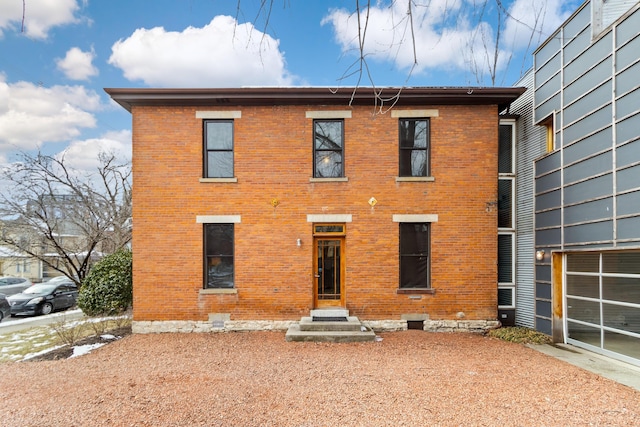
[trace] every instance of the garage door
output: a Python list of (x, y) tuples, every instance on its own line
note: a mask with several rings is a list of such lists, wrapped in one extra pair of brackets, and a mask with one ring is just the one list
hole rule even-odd
[(565, 333), (568, 343), (607, 355), (640, 366), (640, 251), (604, 251), (593, 252), (565, 253), (565, 262), (564, 293)]

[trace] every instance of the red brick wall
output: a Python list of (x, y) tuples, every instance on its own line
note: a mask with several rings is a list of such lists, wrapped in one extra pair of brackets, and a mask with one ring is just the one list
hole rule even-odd
[[(402, 313), (427, 313), (431, 319), (453, 319), (459, 311), (466, 313), (466, 319), (497, 319), (497, 240), (496, 209), (487, 204), (497, 199), (497, 106), (423, 106), (419, 108), (438, 108), (439, 116), (431, 119), (431, 169), (435, 182), (395, 182), (398, 171), (398, 120), (389, 114), (372, 116), (372, 107), (353, 107), (351, 119), (345, 119), (345, 172), (349, 182), (312, 183), (312, 119), (305, 118), (305, 111), (321, 108), (305, 106), (227, 108), (242, 111), (242, 118), (235, 120), (235, 173), (238, 183), (202, 183), (202, 120), (195, 117), (195, 110), (223, 110), (215, 105), (209, 108), (173, 107), (134, 107), (133, 112), (133, 188), (134, 320), (206, 320), (209, 313), (230, 313), (232, 320), (250, 319), (297, 320), (313, 307), (313, 255), (312, 224), (307, 222), (307, 214), (351, 214), (354, 221), (346, 224), (346, 304), (351, 313), (363, 319), (399, 319)], [(393, 214), (438, 214), (438, 222), (431, 224), (431, 283), (436, 293), (416, 299), (398, 292), (398, 224), (391, 221)], [(235, 225), (235, 282), (237, 294), (200, 294), (203, 284), (203, 225), (196, 223), (196, 215), (241, 215), (241, 223)], [(373, 210), (367, 202), (373, 196), (379, 201)], [(281, 202), (276, 209), (270, 203), (274, 197)]]

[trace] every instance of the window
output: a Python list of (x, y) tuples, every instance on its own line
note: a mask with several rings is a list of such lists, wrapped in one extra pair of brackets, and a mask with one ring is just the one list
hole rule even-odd
[(234, 176), (233, 129), (233, 120), (204, 120), (204, 178), (230, 178)]
[(428, 223), (400, 223), (400, 289), (406, 289), (415, 288), (422, 289), (430, 287), (429, 278), (429, 230), (430, 228)]
[(314, 235), (324, 234), (328, 234), (345, 235), (345, 228), (344, 224), (325, 224), (323, 225), (314, 225)]
[(314, 178), (331, 178), (344, 177), (344, 141), (343, 120), (314, 120)]
[(513, 211), (514, 207), (513, 203), (514, 195), (514, 178), (500, 178), (498, 181), (498, 228), (507, 228), (511, 229), (514, 228), (513, 223), (514, 212)]
[(498, 287), (498, 309), (515, 309), (515, 192), (515, 155), (516, 151), (515, 140), (515, 119), (501, 119), (499, 127), (498, 154), (498, 198), (497, 202), (498, 210), (497, 224), (499, 229), (498, 238), (498, 273), (497, 277)]
[(30, 265), (28, 261), (27, 260), (23, 260), (21, 261), (17, 261), (16, 265), (16, 269), (17, 273), (25, 273), (30, 272)]
[(504, 121), (499, 126), (499, 137), (498, 160), (498, 166), (499, 174), (513, 174), (515, 169), (514, 160), (514, 123), (511, 121)]
[(399, 158), (399, 175), (405, 177), (424, 177), (429, 176), (429, 150), (430, 140), (429, 133), (430, 123), (428, 119), (399, 119), (399, 147), (400, 151)]
[(234, 252), (233, 248), (234, 238), (234, 228), (233, 224), (204, 224), (204, 231), (205, 263), (205, 288), (234, 288)]
[(554, 120), (554, 116), (552, 115), (540, 124), (545, 127), (545, 134), (546, 146), (545, 148), (547, 153), (554, 151), (555, 147), (555, 139)]

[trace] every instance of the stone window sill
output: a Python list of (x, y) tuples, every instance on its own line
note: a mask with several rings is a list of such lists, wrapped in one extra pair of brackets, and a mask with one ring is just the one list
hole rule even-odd
[(309, 178), (309, 182), (315, 183), (322, 182), (348, 182), (348, 177), (340, 177), (338, 178)]
[(201, 289), (199, 293), (202, 295), (213, 294), (237, 294), (237, 289), (235, 288), (209, 288), (205, 289)]
[(425, 295), (423, 294), (432, 295), (436, 293), (435, 289), (431, 288), (410, 288), (405, 289), (397, 289), (397, 294), (408, 295)]
[(199, 182), (204, 183), (237, 183), (238, 181), (237, 177), (233, 177), (231, 178), (199, 178)]
[(428, 177), (396, 177), (395, 180), (397, 182), (435, 182), (435, 177), (430, 176)]

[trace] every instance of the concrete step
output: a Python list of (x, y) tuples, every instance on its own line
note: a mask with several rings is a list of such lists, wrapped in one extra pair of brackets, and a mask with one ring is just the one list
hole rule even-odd
[(323, 308), (319, 309), (315, 309), (310, 311), (310, 317), (318, 317), (316, 318), (325, 317), (329, 318), (344, 317), (349, 317), (349, 310), (342, 308)]
[(367, 328), (363, 331), (300, 331), (300, 325), (291, 325), (285, 336), (286, 341), (291, 342), (311, 341), (316, 342), (331, 342), (335, 343), (354, 342), (370, 342), (375, 341), (376, 333)]
[(349, 316), (348, 310), (340, 308), (330, 308), (311, 310), (310, 317), (302, 317), (299, 323), (291, 326), (288, 330), (285, 336), (287, 341), (305, 341), (328, 342), (358, 342), (375, 341), (376, 336), (374, 331), (369, 328), (363, 326), (357, 317), (353, 316)]
[(299, 323), (299, 327), (301, 331), (361, 331), (362, 325), (356, 316), (344, 317), (345, 321), (326, 320), (316, 320), (319, 319), (337, 319), (337, 317), (302, 317)]

